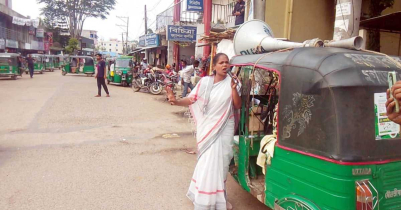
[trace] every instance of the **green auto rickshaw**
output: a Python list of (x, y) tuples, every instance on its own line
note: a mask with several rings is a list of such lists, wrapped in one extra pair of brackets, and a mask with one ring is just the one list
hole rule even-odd
[(55, 67), (54, 66), (54, 56), (52, 55), (44, 55), (45, 69), (46, 71), (53, 72)]
[(129, 86), (132, 84), (133, 66), (132, 56), (122, 56), (117, 58), (116, 58), (114, 63), (110, 65), (109, 70), (107, 73), (107, 80), (108, 84), (112, 84), (121, 85), (124, 87)]
[(68, 73), (69, 74), (84, 74), (91, 77), (95, 74), (95, 70), (94, 61), (92, 57), (88, 56), (69, 56), (67, 60), (67, 62), (62, 71), (62, 75), (64, 76)]
[(14, 80), (16, 80), (17, 76), (22, 76), (22, 72), (21, 74), (22, 69), (19, 68), (18, 63), (19, 55), (14, 53), (0, 53), (0, 77), (9, 77)]
[[(34, 74), (35, 72), (38, 73), (43, 74), (44, 70), (45, 70), (44, 61), (44, 55), (40, 54), (31, 54), (32, 57), (34, 62)], [(25, 68), (25, 73), (28, 74), (29, 72), (29, 68)]]
[(234, 138), (234, 157), (230, 167), (230, 173), (242, 187), (271, 209), (279, 210), (288, 209), (321, 210), (390, 210), (401, 209), (401, 143), (400, 126), (387, 119), (385, 106), (389, 72), (394, 72), (400, 81), (401, 65), (388, 56), (369, 52), (336, 48), (321, 48), (301, 48), (265, 54), (234, 56), (230, 62), (234, 71), (242, 83), (242, 107), (240, 111), (238, 129)]
[(62, 55), (55, 55), (53, 56), (54, 68), (56, 68), (61, 70), (63, 68), (64, 64), (64, 56)]

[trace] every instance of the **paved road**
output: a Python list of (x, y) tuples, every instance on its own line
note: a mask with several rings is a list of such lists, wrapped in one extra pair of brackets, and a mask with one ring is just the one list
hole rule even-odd
[[(96, 98), (96, 82), (94, 78), (72, 75), (62, 76), (59, 70), (41, 75), (35, 75), (32, 80), (26, 75), (15, 81), (0, 78), (0, 209), (124, 209), (159, 210), (163, 209), (188, 210), (193, 208), (192, 203), (185, 196), (196, 161), (196, 156), (187, 154), (182, 150), (195, 147), (195, 140), (192, 136), (190, 125), (183, 116), (184, 108), (169, 106), (160, 95), (156, 97), (146, 93), (134, 93), (128, 88), (109, 86), (112, 98)], [(228, 183), (229, 199), (237, 210), (264, 210), (268, 209), (239, 187), (230, 176)], [(163, 138), (164, 134), (177, 133), (180, 138)]]

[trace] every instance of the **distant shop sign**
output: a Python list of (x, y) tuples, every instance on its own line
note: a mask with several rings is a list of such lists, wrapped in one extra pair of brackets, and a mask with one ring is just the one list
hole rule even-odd
[(187, 0), (187, 11), (190, 11), (203, 12), (203, 0)]
[(159, 35), (158, 35), (154, 33), (145, 35), (139, 37), (139, 42), (138, 46), (141, 47), (158, 47), (160, 42), (159, 39)]
[(150, 34), (147, 34), (146, 36), (145, 43), (146, 47), (155, 47), (159, 46), (159, 35), (158, 35), (154, 33)]
[(196, 42), (197, 28), (198, 27), (188, 26), (182, 26), (168, 25), (167, 32), (167, 40), (171, 41), (190, 42)]
[(144, 35), (139, 37), (139, 41), (138, 46), (141, 47), (145, 47), (146, 41), (145, 43), (146, 36)]
[(17, 49), (18, 47), (18, 42), (14, 40), (12, 40), (6, 39), (6, 47), (9, 48), (13, 48)]
[(40, 28), (36, 29), (36, 37), (39, 38), (43, 38), (44, 36), (44, 29), (38, 29)]

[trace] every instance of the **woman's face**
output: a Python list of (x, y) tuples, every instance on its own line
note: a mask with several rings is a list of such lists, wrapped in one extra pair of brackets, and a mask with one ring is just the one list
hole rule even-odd
[(228, 69), (229, 71), (229, 61), (227, 56), (221, 55), (218, 60), (216, 64), (214, 64), (215, 66), (216, 74), (222, 76), (226, 76), (227, 74)]

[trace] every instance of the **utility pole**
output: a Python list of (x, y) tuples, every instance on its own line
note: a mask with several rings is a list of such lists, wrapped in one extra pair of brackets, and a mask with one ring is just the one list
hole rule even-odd
[[(129, 17), (127, 16), (115, 16), (118, 18), (123, 21), (126, 25), (115, 25), (120, 27), (124, 30), (125, 30), (124, 28), (126, 27), (126, 44), (125, 42), (126, 47), (125, 48), (127, 51), (122, 52), (127, 54), (129, 53), (128, 50), (128, 39), (129, 23)], [(122, 42), (122, 43), (124, 47), (124, 42)]]
[(124, 41), (123, 34), (125, 33), (121, 33), (122, 37), (123, 50), (123, 54), (125, 50), (124, 47)]
[(145, 36), (147, 33), (147, 12), (146, 5), (144, 5), (144, 14), (145, 18), (144, 16), (145, 28)]
[[(145, 30), (145, 48), (146, 46), (146, 42), (147, 26), (147, 14), (146, 3), (144, 6), (144, 14)], [(149, 50), (145, 49), (145, 58), (146, 58), (148, 63), (149, 63), (148, 56), (148, 51)]]

